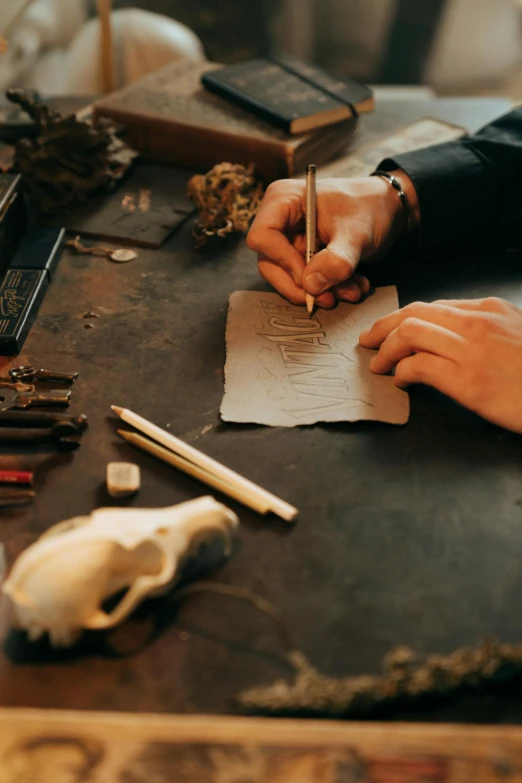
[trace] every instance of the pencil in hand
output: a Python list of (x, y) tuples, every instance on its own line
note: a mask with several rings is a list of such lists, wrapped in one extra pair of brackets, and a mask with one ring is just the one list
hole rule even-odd
[[(305, 207), (306, 241), (306, 254), (305, 261), (307, 265), (310, 261), (315, 253), (317, 225), (316, 190), (316, 168), (314, 164), (307, 165), (306, 184), (306, 203)], [(315, 297), (306, 293), (305, 298), (308, 314), (311, 315), (313, 311), (315, 303)]]

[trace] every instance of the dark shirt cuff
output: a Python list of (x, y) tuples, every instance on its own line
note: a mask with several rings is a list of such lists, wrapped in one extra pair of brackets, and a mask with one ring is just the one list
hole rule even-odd
[(420, 247), (444, 244), (460, 240), (473, 240), (485, 222), (489, 221), (498, 200), (498, 190), (488, 162), (466, 145), (466, 138), (396, 156), (382, 161), (377, 168), (387, 171), (403, 169), (412, 181), (418, 194), (420, 211), (420, 235), (418, 241)]

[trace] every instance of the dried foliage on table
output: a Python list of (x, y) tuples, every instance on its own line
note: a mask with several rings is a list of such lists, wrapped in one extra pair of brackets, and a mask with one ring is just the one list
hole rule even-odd
[(112, 121), (104, 118), (93, 123), (77, 119), (75, 114), (63, 116), (46, 104), (35, 99), (32, 93), (19, 89), (9, 89), (6, 94), (9, 100), (17, 104), (31, 116), (38, 130), (37, 137), (21, 139), (15, 146), (14, 169), (22, 174), (26, 193), (33, 206), (43, 214), (65, 213), (84, 203), (92, 196), (113, 190), (129, 168), (137, 153), (127, 145), (117, 136), (118, 128)]
[(494, 639), (489, 639), (477, 646), (460, 648), (447, 655), (431, 655), (419, 662), (414, 652), (406, 647), (399, 647), (388, 654), (383, 661), (383, 673), (379, 675), (365, 675), (335, 678), (321, 674), (299, 650), (288, 652), (287, 656), (295, 672), (294, 682), (279, 681), (270, 686), (254, 688), (240, 694), (236, 700), (240, 709), (249, 713), (279, 715), (300, 715), (338, 718), (370, 716), (379, 710), (415, 703), (423, 699), (449, 696), (461, 690), (478, 690), (489, 684), (500, 684), (519, 676), (522, 671), (522, 645), (503, 644)]
[(447, 697), (462, 691), (476, 691), (491, 685), (505, 684), (522, 674), (522, 644), (504, 644), (493, 638), (487, 639), (477, 646), (459, 648), (447, 655), (432, 654), (422, 660), (408, 647), (400, 646), (390, 651), (382, 661), (382, 674), (368, 674), (338, 678), (325, 675), (315, 668), (297, 647), (285, 619), (276, 606), (247, 589), (213, 582), (197, 582), (175, 592), (171, 599), (175, 603), (192, 595), (210, 593), (247, 602), (271, 619), (295, 675), (293, 682), (281, 680), (267, 686), (255, 687), (239, 694), (233, 701), (240, 712), (260, 715), (341, 718), (371, 717), (383, 710), (420, 703), (427, 698)]
[(188, 182), (188, 196), (196, 205), (199, 214), (193, 227), (193, 233), (196, 248), (203, 247), (211, 237), (223, 238), (234, 233), (246, 233), (256, 213), (264, 192), (263, 184), (256, 178), (253, 165), (246, 166), (224, 162), (215, 166), (205, 175), (195, 175)]

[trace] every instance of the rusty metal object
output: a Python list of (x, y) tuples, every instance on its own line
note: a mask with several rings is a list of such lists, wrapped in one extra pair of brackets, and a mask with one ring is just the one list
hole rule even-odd
[(78, 372), (70, 373), (56, 372), (43, 369), (39, 369), (35, 370), (31, 365), (23, 365), (9, 370), (9, 375), (14, 382), (50, 381), (56, 382), (71, 383), (75, 382), (79, 374)]
[(12, 389), (17, 392), (24, 393), (33, 393), (37, 390), (34, 384), (24, 383), (20, 382), (16, 382), (12, 379), (8, 380), (4, 380), (0, 377), (0, 389), (5, 388)]
[(17, 490), (7, 489), (0, 492), (0, 509), (8, 508), (15, 508), (27, 505), (33, 502), (37, 494), (32, 490)]
[(83, 433), (88, 427), (88, 417), (84, 414), (72, 416), (59, 413), (24, 411), (10, 409), (5, 411), (0, 411), (0, 427), (17, 427), (21, 428), (25, 427), (33, 429), (41, 427), (50, 427), (55, 424), (63, 423), (73, 425), (76, 429), (78, 433)]
[(188, 182), (188, 196), (196, 204), (198, 215), (192, 230), (196, 248), (203, 247), (211, 237), (224, 238), (233, 233), (246, 233), (255, 215), (264, 193), (263, 184), (255, 177), (253, 164), (246, 166), (224, 162), (215, 166), (205, 175), (195, 175)]
[(21, 392), (8, 388), (4, 388), (0, 390), (0, 411), (5, 411), (12, 408), (25, 409), (31, 406), (68, 406), (70, 403), (71, 391), (52, 390), (48, 392), (35, 392), (33, 393)]
[(34, 207), (44, 214), (64, 213), (86, 202), (92, 196), (113, 190), (129, 168), (137, 154), (117, 136), (118, 127), (110, 120), (103, 117), (95, 122), (79, 120), (75, 114), (63, 116), (43, 102), (39, 102), (31, 92), (20, 89), (8, 89), (6, 97), (30, 115), (37, 127), (38, 135), (34, 138), (23, 138), (15, 145), (14, 169), (23, 174), (25, 190)]
[(27, 428), (10, 428), (0, 429), (0, 446), (9, 445), (16, 445), (20, 446), (29, 445), (33, 446), (48, 445), (54, 446), (61, 451), (68, 452), (75, 450), (81, 446), (80, 434), (74, 424), (63, 422), (53, 424), (50, 428), (25, 429)]

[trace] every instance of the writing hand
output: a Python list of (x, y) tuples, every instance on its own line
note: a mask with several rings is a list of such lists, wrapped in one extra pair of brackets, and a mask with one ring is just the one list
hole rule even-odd
[(371, 360), (370, 367), (374, 373), (385, 374), (395, 368), (395, 384), (401, 388), (417, 382), (432, 386), (493, 423), (522, 434), (522, 408), (520, 393), (522, 386), (522, 310), (503, 300), (495, 298), (473, 300), (441, 300), (430, 304), (417, 302), (378, 320), (370, 330), (360, 335), (360, 345), (379, 350)]
[[(272, 183), (268, 188), (247, 237), (249, 247), (258, 252), (258, 266), (261, 276), (294, 304), (305, 304), (305, 292), (314, 295), (319, 306), (331, 309), (338, 298), (354, 302), (369, 291), (370, 285), (366, 277), (354, 273), (359, 261), (384, 255), (404, 227), (404, 217), (399, 197), (388, 181), (378, 177), (347, 179), (319, 179), (317, 183), (317, 233), (321, 248), (305, 269), (305, 182), (300, 180), (282, 180)], [(416, 204), (416, 193), (410, 179), (402, 172), (394, 172), (407, 192), (408, 197)]]

